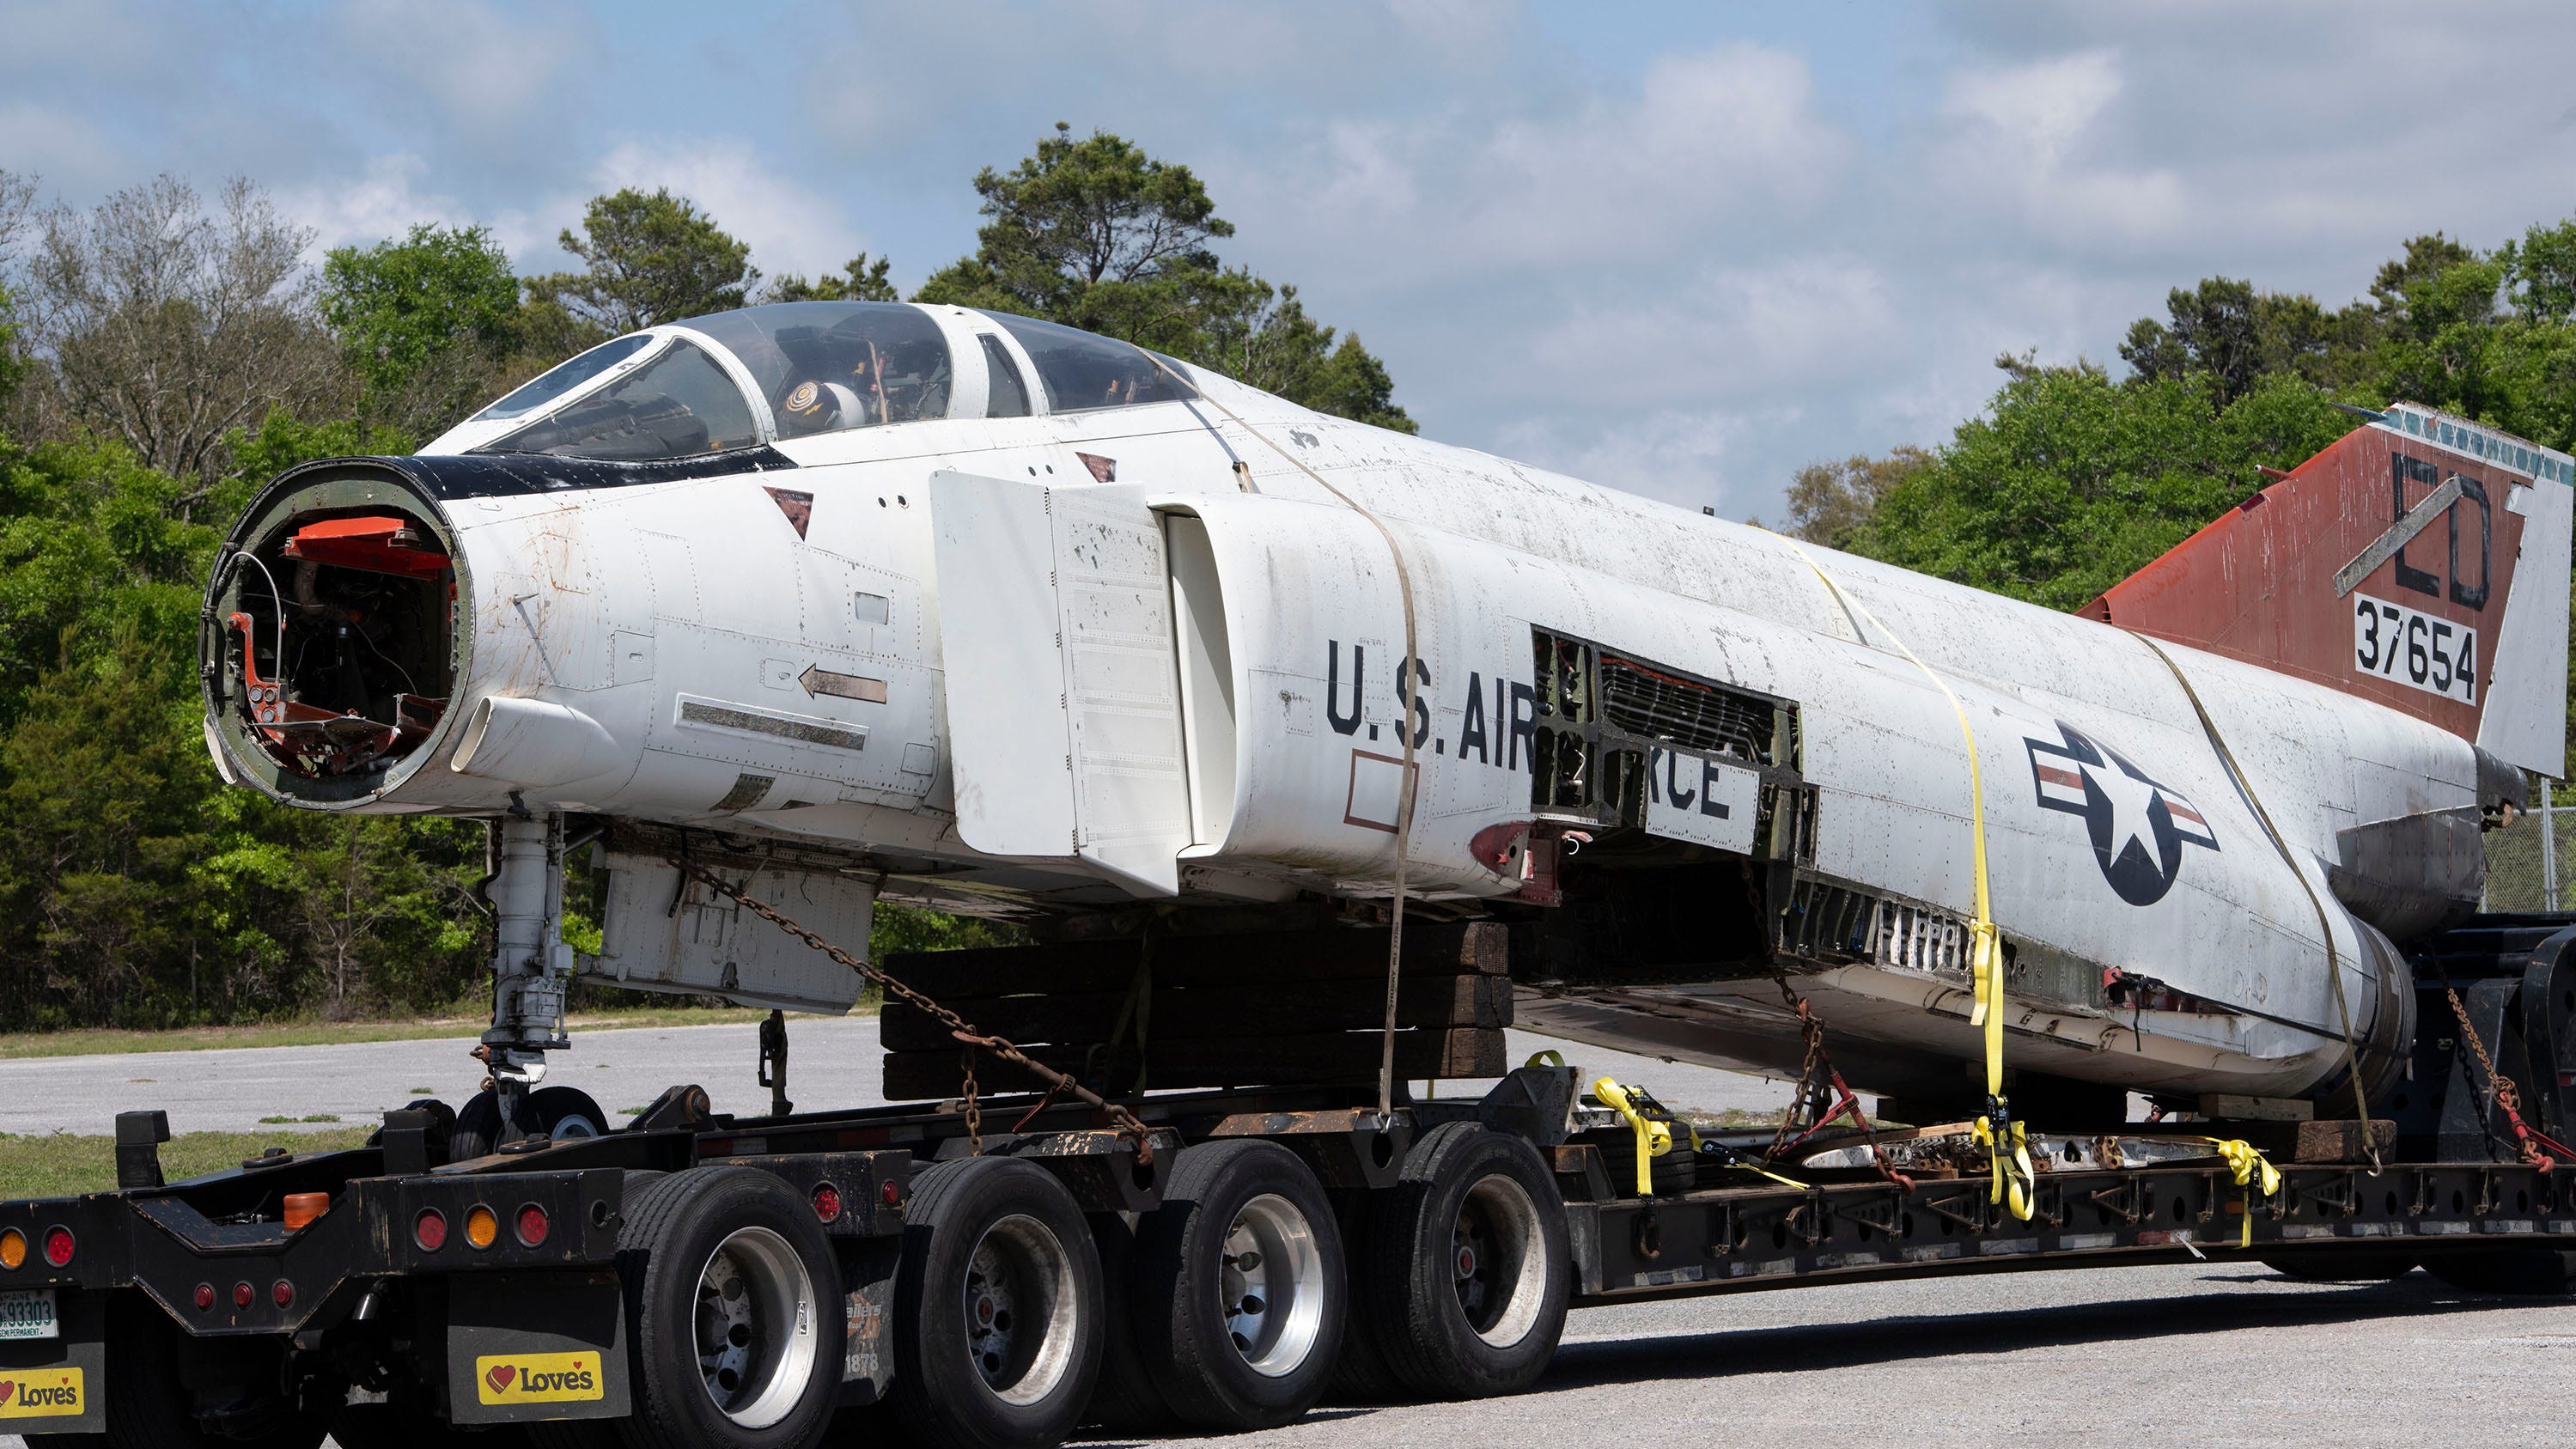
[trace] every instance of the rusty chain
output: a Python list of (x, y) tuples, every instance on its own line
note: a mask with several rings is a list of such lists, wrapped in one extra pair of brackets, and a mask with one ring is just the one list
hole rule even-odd
[(2457, 990), (2445, 984), (2446, 996), (2462, 1030), (2462, 1034), (2487, 1081), (2491, 1095), (2504, 1112), (2515, 1134), (2518, 1159), (2547, 1173), (2555, 1166), (2554, 1160), (2538, 1146), (2521, 1115), (2518, 1089), (2510, 1079), (2499, 1073)]
[[(1785, 1001), (1794, 1011), (1801, 1027), (1805, 1050), (1797, 1094), (1787, 1109), (1766, 1157), (1774, 1161), (1847, 1109), (1871, 1154), (1873, 1168), (1885, 1180), (1909, 1193), (1914, 1189), (1914, 1179), (1899, 1170), (1879, 1140), (1874, 1126), (1830, 1061), (1823, 1044), (1824, 1027), (1808, 1000), (1794, 993), (1784, 975), (1774, 977)], [(1788, 1136), (1795, 1115), (1803, 1106), (1811, 1117), (1805, 1131), (1794, 1141)]]
[(981, 1156), (983, 1149), (981, 1126), (982, 1116), (974, 1067), (975, 1046), (961, 1046), (962, 1107), (968, 1133), (970, 1156)]
[(973, 1068), (974, 1052), (980, 1048), (1037, 1076), (1053, 1090), (1063, 1089), (1105, 1115), (1118, 1132), (1134, 1140), (1138, 1164), (1151, 1164), (1154, 1150), (1149, 1130), (1131, 1111), (1080, 1084), (1069, 1076), (1031, 1058), (1007, 1039), (978, 1033), (955, 1012), (826, 941), (823, 937), (703, 866), (673, 853), (663, 857), (689, 878), (698, 881), (773, 924), (854, 973), (944, 1025), (964, 1048), (964, 1105), (970, 1137), (970, 1150), (981, 1155), (981, 1114)]

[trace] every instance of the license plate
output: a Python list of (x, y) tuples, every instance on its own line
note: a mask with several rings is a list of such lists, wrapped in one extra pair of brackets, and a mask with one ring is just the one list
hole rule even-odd
[(43, 1289), (0, 1291), (0, 1340), (50, 1339), (59, 1337), (55, 1290)]

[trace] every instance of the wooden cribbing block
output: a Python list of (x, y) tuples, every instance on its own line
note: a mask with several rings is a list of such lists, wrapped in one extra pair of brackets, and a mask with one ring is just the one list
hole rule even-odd
[[(1149, 1041), (1148, 1087), (1159, 1088), (1345, 1083), (1373, 1081), (1379, 1067), (1381, 1036), (1375, 1031), (1272, 1034), (1166, 1040), (1158, 1034)], [(1399, 1031), (1395, 1049), (1398, 1076), (1415, 1079), (1502, 1076), (1509, 1070), (1500, 1028), (1458, 1027)], [(952, 1097), (960, 1087), (960, 1049), (888, 1052), (885, 1059), (884, 1091), (896, 1101)], [(986, 1053), (978, 1053), (975, 1066), (980, 1091), (996, 1092), (1040, 1090), (1038, 1079)], [(1056, 1069), (1081, 1074), (1086, 1068), (1087, 1048), (1077, 1044), (1041, 1044), (1024, 1047), (1030, 1056)], [(1136, 1075), (1135, 1050), (1131, 1042), (1114, 1054), (1102, 1076), (1113, 1088), (1123, 1089)]]
[[(1384, 1019), (1384, 985), (1380, 979), (1291, 984), (1250, 982), (1235, 987), (1155, 988), (1140, 1022), (1147, 1041), (1232, 1037), (1256, 1032), (1307, 1033), (1377, 1027)], [(1109, 1040), (1129, 1002), (1128, 991), (1071, 993), (1053, 992), (999, 997), (944, 998), (940, 1001), (984, 1034), (1000, 1035), (1017, 1043), (1089, 1043)], [(1399, 987), (1398, 1022), (1401, 1027), (1502, 1027), (1511, 1024), (1512, 995), (1508, 978), (1496, 976), (1426, 976), (1404, 980)], [(899, 999), (886, 1002), (880, 1017), (883, 1047), (890, 1051), (936, 1050), (952, 1045), (948, 1027)], [(1137, 1037), (1140, 1023), (1132, 1012), (1126, 1036)]]
[[(1167, 935), (1154, 944), (1153, 979), (1157, 987), (1188, 988), (1385, 979), (1390, 934), (1385, 928), (1337, 927), (1320, 930), (1239, 935)], [(1125, 992), (1135, 975), (1141, 943), (1125, 939), (890, 955), (877, 964), (886, 974), (940, 1001), (1037, 993)], [(1506, 932), (1499, 922), (1410, 922), (1406, 925), (1403, 970), (1405, 976), (1507, 975)]]

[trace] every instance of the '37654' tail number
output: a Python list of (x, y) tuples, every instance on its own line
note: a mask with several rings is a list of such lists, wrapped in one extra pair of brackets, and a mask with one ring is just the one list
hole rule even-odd
[(2359, 671), (2471, 704), (2476, 702), (2477, 637), (2475, 627), (2459, 624), (2400, 605), (2357, 594), (2354, 598), (2354, 663)]

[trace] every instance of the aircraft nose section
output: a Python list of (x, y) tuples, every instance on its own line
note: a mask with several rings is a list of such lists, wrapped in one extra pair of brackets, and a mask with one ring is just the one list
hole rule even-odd
[(272, 483), (236, 528), (211, 573), (201, 618), (201, 669), (209, 746), (224, 774), (305, 804), (350, 804), (376, 798), (409, 772), (446, 727), (458, 671), (459, 561), (453, 528), (443, 509), (391, 468), (367, 459), (301, 466)]

